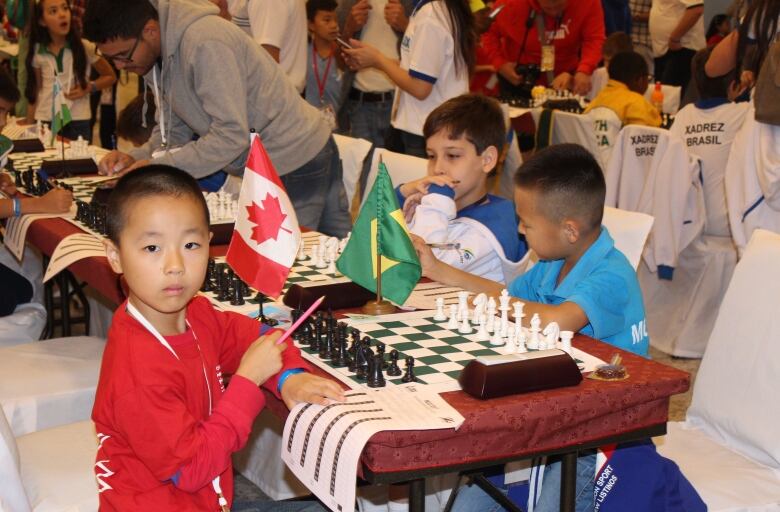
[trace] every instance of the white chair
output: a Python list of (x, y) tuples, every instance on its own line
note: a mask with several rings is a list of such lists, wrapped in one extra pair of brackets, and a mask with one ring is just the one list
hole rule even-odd
[(105, 340), (91, 337), (73, 337), (32, 342), (0, 349), (0, 374), (2, 378), (0, 389), (0, 403), (16, 436), (90, 418), (98, 379)]
[(725, 173), (725, 185), (730, 229), (735, 244), (741, 255), (754, 229), (765, 229), (780, 233), (780, 193), (776, 193), (780, 181), (780, 157), (778, 152), (780, 133), (779, 128), (757, 122), (752, 109), (748, 113), (742, 128), (733, 141)]
[[(666, 85), (662, 84), (662, 92), (664, 97), (663, 102), (663, 113), (676, 114), (679, 109), (681, 98), (681, 87), (679, 86)], [(654, 89), (654, 84), (650, 83), (644, 95), (644, 97), (649, 101), (651, 101), (651, 97)]]
[(97, 440), (92, 422), (86, 421), (61, 426), (18, 437), (13, 435), (4, 414), (0, 410), (0, 510), (7, 512), (90, 512), (98, 510), (98, 495), (94, 472), (95, 456), (97, 448)]
[(625, 255), (635, 270), (638, 268), (647, 238), (651, 230), (654, 220), (653, 216), (642, 213), (627, 211), (605, 206), (602, 223), (608, 230), (615, 243), (615, 247)]
[(332, 134), (338, 149), (343, 171), (343, 181), (347, 198), (350, 205), (353, 203), (357, 184), (363, 167), (363, 164), (370, 150), (372, 145), (369, 141), (359, 138), (355, 138), (337, 134)]
[(611, 110), (603, 107), (598, 107), (586, 114), (578, 114), (557, 110), (553, 111), (550, 145), (565, 143), (575, 143), (584, 147), (594, 155), (602, 169), (606, 167), (617, 135), (620, 130), (621, 122), (617, 115)]
[(8, 346), (38, 340), (43, 332), (46, 322), (46, 311), (43, 306), (42, 259), (39, 252), (27, 245), (21, 263), (4, 247), (0, 248), (0, 263), (28, 279), (33, 285), (33, 295), (32, 302), (19, 305), (12, 314), (0, 318), (0, 347)]
[(609, 76), (607, 68), (604, 66), (595, 69), (591, 76), (591, 90), (584, 96), (588, 101), (592, 101), (605, 86), (609, 80)]
[(780, 235), (757, 229), (748, 245), (743, 258), (737, 266), (722, 305), (697, 376), (686, 422), (670, 423), (667, 436), (656, 440), (659, 453), (675, 461), (696, 489), (711, 511), (752, 511), (759, 512), (780, 511), (780, 443), (777, 426), (780, 422), (780, 404), (776, 390), (780, 368), (780, 345), (777, 334), (780, 329), (780, 317), (777, 313), (777, 298), (780, 294)]
[(427, 172), (427, 160), (421, 158), (398, 153), (387, 150), (383, 148), (374, 148), (373, 153), (371, 167), (367, 177), (365, 189), (363, 191), (361, 206), (365, 201), (375, 181), (377, 176), (380, 157), (381, 157), (387, 169), (392, 181), (393, 187), (396, 187), (406, 182), (418, 179), (425, 176)]

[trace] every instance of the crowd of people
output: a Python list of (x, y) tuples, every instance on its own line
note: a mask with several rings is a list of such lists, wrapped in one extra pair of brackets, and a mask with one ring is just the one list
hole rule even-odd
[[(442, 283), (497, 296), (503, 288), (526, 302), (526, 312), (646, 357), (650, 346), (647, 332), (637, 338), (646, 316), (636, 272), (601, 223), (607, 185), (595, 156), (576, 144), (555, 145), (537, 152), (513, 172), (514, 195), (511, 200), (491, 194), (487, 177), (500, 164), (511, 129), (498, 99), (504, 92), (530, 83), (591, 98), (585, 112), (601, 107), (613, 111), (623, 124), (662, 125), (660, 106), (644, 98), (651, 80), (680, 87), (687, 102), (670, 131), (683, 139), (695, 123), (723, 123), (725, 134), (717, 145), (731, 142), (748, 113), (751, 87), (756, 120), (780, 125), (780, 112), (768, 99), (778, 86), (762, 81), (778, 50), (775, 40), (780, 9), (771, 0), (754, 0), (738, 18), (715, 16), (705, 34), (702, 0), (498, 0), (285, 0), (88, 0), (82, 12), (64, 0), (41, 0), (31, 3), (18, 81), (0, 71), (0, 125), (15, 106), (26, 108), (25, 121), (54, 123), (54, 103), (64, 96), (73, 119), (59, 134), (92, 140), (90, 96), (113, 95), (118, 72), (142, 76), (142, 92), (119, 114), (115, 133), (133, 143), (127, 153), (113, 148), (98, 164), (100, 174), (120, 177), (109, 201), (107, 256), (113, 271), (124, 275), (129, 297), (113, 317), (92, 417), (102, 439), (98, 456), (111, 471), (99, 499), (106, 509), (144, 508), (211, 509), (232, 503), (232, 453), (244, 444), (264, 401), (261, 385), (292, 406), (301, 401), (317, 403), (345, 399), (337, 384), (313, 375), (295, 346), (274, 344), (280, 332), (236, 314), (215, 311), (205, 299), (197, 297), (208, 259), (208, 213), (201, 190), (216, 190), (240, 179), (248, 157), (250, 130), (258, 134), (294, 207), (299, 225), (344, 238), (352, 225), (334, 133), (365, 139), (374, 146), (427, 159), (427, 176), (395, 187), (424, 276)], [(58, 188), (37, 199), (18, 196), (8, 175), (0, 174), (0, 218), (70, 209), (71, 193)], [(709, 234), (728, 236), (723, 175), (705, 175)], [(32, 297), (30, 282), (0, 264), (0, 283), (11, 292), (0, 295), (0, 317)], [(578, 459), (578, 511), (591, 507), (595, 455), (587, 452)], [(560, 460), (549, 463), (537, 511), (559, 509)], [(487, 510), (491, 499), (475, 485), (461, 491), (453, 510)], [(724, 148), (696, 142), (705, 169), (716, 169)], [(541, 260), (527, 273), (520, 263), (529, 250)], [(299, 501), (286, 510), (315, 510), (317, 505)], [(456, 239), (462, 252), (434, 246)], [(220, 374), (234, 374), (227, 391)]]

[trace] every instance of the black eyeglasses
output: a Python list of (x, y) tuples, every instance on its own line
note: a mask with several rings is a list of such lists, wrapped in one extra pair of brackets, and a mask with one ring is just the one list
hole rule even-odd
[(102, 56), (107, 60), (114, 63), (128, 64), (133, 63), (133, 55), (137, 48), (141, 40), (141, 34), (136, 39), (136, 40), (133, 46), (124, 54), (113, 56), (108, 56), (101, 53)]

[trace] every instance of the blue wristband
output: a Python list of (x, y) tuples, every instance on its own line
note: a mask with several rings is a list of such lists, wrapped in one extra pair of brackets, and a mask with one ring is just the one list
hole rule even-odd
[(278, 383), (277, 390), (281, 393), (282, 386), (288, 378), (292, 375), (302, 373), (306, 370), (300, 368), (289, 369), (284, 371), (279, 378)]
[(16, 198), (12, 198), (13, 206), (13, 213), (15, 217), (20, 217), (21, 215), (21, 201), (20, 199), (15, 197)]

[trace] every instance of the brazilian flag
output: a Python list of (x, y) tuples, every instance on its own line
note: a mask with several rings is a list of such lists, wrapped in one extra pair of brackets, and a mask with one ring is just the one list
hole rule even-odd
[(50, 142), (52, 145), (58, 133), (68, 124), (72, 121), (72, 116), (69, 108), (64, 96), (65, 91), (64, 90), (58, 76), (56, 76), (53, 87), (52, 117), (51, 128), (51, 134), (52, 138)]
[(377, 249), (381, 256), (381, 291), (383, 296), (397, 304), (403, 304), (421, 277), (421, 265), (409, 235), (405, 221), (392, 186), (390, 177), (384, 164), (380, 162), (377, 178), (364, 205), (360, 211), (347, 244), (336, 264), (339, 271), (364, 288), (376, 292), (377, 266)]

